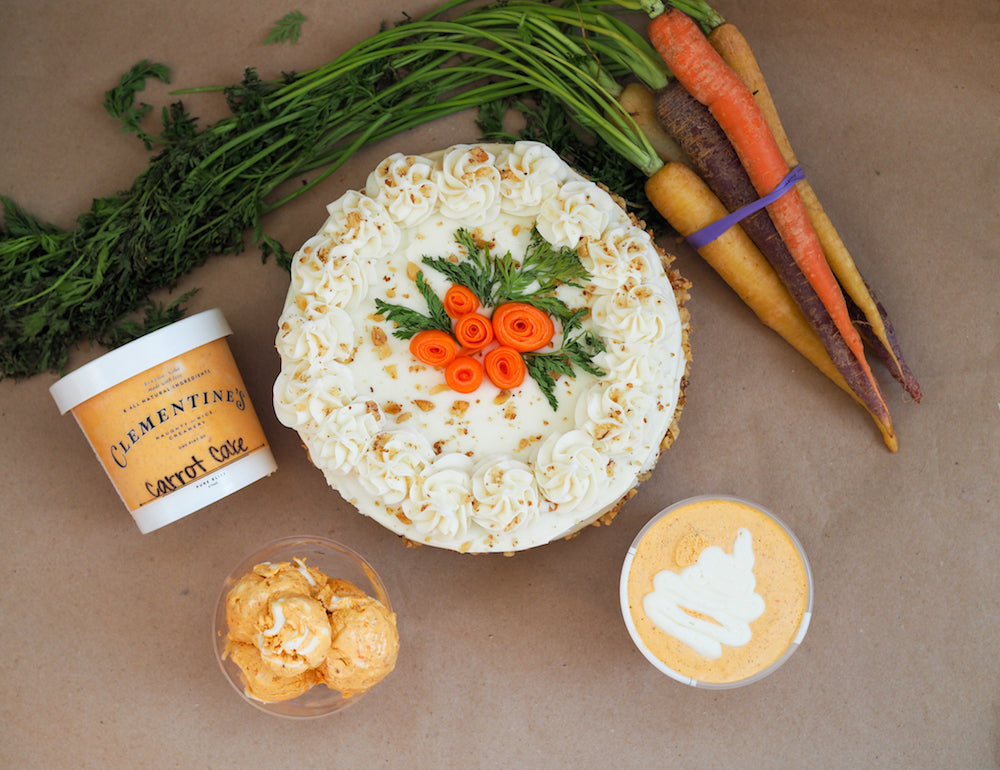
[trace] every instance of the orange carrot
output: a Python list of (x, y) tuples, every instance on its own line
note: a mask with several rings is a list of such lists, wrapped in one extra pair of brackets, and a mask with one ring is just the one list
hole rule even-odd
[(445, 369), (445, 380), (449, 387), (456, 392), (465, 393), (474, 392), (481, 385), (484, 375), (483, 364), (478, 360), (469, 356), (458, 356), (451, 361)]
[(446, 292), (443, 299), (444, 308), (449, 317), (453, 319), (457, 319), (466, 314), (476, 311), (479, 307), (479, 301), (475, 294), (468, 288), (454, 283)]
[(423, 363), (436, 367), (445, 366), (454, 360), (458, 353), (458, 344), (451, 336), (441, 330), (424, 330), (415, 334), (411, 339), (409, 347), (412, 355)]
[(520, 353), (509, 346), (499, 346), (487, 353), (484, 359), (484, 368), (486, 374), (494, 385), (502, 389), (509, 389), (517, 387), (522, 384), (526, 374), (526, 365)]
[(476, 352), (490, 344), (494, 338), (494, 332), (490, 319), (483, 315), (475, 312), (469, 312), (458, 318), (454, 325), (453, 330), (455, 336), (460, 345), (468, 352)]
[(554, 334), (554, 323), (548, 314), (533, 305), (520, 302), (509, 302), (500, 305), (493, 311), (492, 320), (495, 337), (500, 344), (508, 346), (519, 352), (526, 352), (540, 349), (550, 342)]
[[(764, 196), (774, 190), (790, 171), (751, 91), (718, 54), (692, 19), (682, 12), (670, 8), (651, 21), (648, 28), (650, 40), (673, 74), (696, 99), (707, 106), (727, 135), (759, 194)], [(816, 292), (876, 393), (880, 392), (866, 359), (860, 335), (852, 323), (845, 298), (828, 263), (797, 191), (793, 189), (767, 207), (777, 229), (799, 267)]]

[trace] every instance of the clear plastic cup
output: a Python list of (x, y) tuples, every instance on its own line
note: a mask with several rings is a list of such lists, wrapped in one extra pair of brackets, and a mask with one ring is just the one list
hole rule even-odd
[(298, 697), (286, 701), (266, 702), (257, 699), (246, 693), (242, 671), (226, 654), (226, 640), (228, 632), (226, 613), (226, 601), (230, 590), (240, 579), (257, 565), (264, 562), (290, 562), (296, 559), (303, 559), (307, 566), (316, 568), (331, 578), (337, 578), (349, 581), (373, 598), (377, 599), (392, 613), (392, 607), (388, 592), (382, 580), (370, 563), (359, 554), (345, 545), (326, 538), (311, 536), (292, 536), (271, 542), (243, 559), (225, 579), (217, 601), (213, 621), (212, 633), (215, 656), (225, 677), (244, 701), (257, 709), (274, 716), (296, 719), (305, 719), (325, 716), (339, 712), (359, 702), (368, 691), (346, 696), (322, 684), (315, 685)]
[(800, 542), (782, 521), (761, 506), (736, 497), (705, 495), (679, 501), (654, 516), (639, 532), (628, 551), (621, 573), (620, 598), (623, 618), (633, 642), (648, 661), (665, 675), (691, 686), (713, 689), (740, 687), (762, 679), (783, 665), (803, 641), (812, 615), (813, 585), (810, 566)]

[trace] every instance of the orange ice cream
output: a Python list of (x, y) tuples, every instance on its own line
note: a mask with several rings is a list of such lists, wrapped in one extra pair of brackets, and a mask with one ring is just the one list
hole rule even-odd
[(642, 653), (665, 673), (690, 684), (729, 685), (742, 682), (770, 669), (800, 642), (808, 625), (811, 605), (811, 582), (805, 557), (791, 534), (770, 515), (742, 501), (723, 497), (690, 499), (652, 521), (636, 540), (627, 558), (622, 581), (623, 615)]
[(296, 559), (291, 562), (258, 564), (238, 581), (227, 594), (226, 611), (228, 630), (225, 653), (241, 669), (247, 694), (260, 701), (275, 702), (297, 697), (319, 682), (349, 697), (371, 688), (394, 669), (399, 646), (395, 614), (352, 583), (330, 577)]

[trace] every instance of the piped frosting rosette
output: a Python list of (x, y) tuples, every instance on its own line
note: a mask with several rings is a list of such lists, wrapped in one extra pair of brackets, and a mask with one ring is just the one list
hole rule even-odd
[[(299, 433), (312, 461), (348, 502), (411, 542), (470, 552), (517, 551), (568, 535), (613, 510), (655, 463), (678, 411), (686, 368), (685, 320), (661, 254), (646, 231), (607, 192), (575, 172), (549, 148), (533, 141), (508, 145), (458, 145), (426, 156), (394, 154), (382, 161), (368, 177), (363, 191), (349, 191), (328, 207), (328, 219), (294, 256), (289, 291), (275, 340), (282, 367), (273, 387), (277, 419)], [(467, 258), (453, 236), (462, 227), (498, 254), (522, 255), (534, 230), (554, 247), (575, 249), (587, 279), (558, 287), (554, 294), (570, 308), (587, 310), (580, 325), (602, 348), (592, 362), (600, 374), (580, 370), (555, 378), (555, 409), (531, 377), (517, 388), (501, 390), (486, 382), (471, 394), (450, 393), (434, 371), (414, 360), (394, 324), (376, 312), (376, 301), (393, 302), (427, 313), (427, 302), (414, 280), (419, 271), (427, 289), (442, 297), (450, 283), (426, 265), (424, 257), (435, 256), (458, 262)], [(563, 335), (558, 330), (550, 345), (558, 349)]]

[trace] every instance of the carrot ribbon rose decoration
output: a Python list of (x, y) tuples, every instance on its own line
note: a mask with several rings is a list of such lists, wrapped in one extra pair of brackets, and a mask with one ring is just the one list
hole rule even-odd
[(519, 352), (535, 351), (550, 343), (554, 335), (554, 323), (547, 313), (532, 305), (521, 302), (509, 302), (500, 305), (493, 311), (492, 322), (495, 336), (498, 342)]
[(453, 330), (457, 340), (467, 352), (475, 352), (484, 348), (494, 340), (494, 331), (490, 319), (481, 314), (474, 312), (463, 314), (455, 323)]
[(523, 383), (526, 373), (526, 365), (520, 353), (509, 346), (499, 346), (487, 353), (484, 359), (484, 367), (486, 375), (495, 386), (501, 389), (514, 389)]
[(457, 319), (469, 313), (476, 311), (479, 307), (479, 301), (475, 294), (468, 287), (458, 284), (454, 284), (447, 290), (443, 299), (443, 303), (445, 311), (452, 319)]
[(458, 353), (458, 345), (450, 335), (440, 330), (423, 330), (414, 335), (410, 342), (410, 351), (413, 356), (423, 363), (437, 367), (446, 366), (454, 360)]
[(477, 390), (482, 382), (484, 375), (483, 364), (471, 356), (458, 356), (451, 361), (445, 369), (445, 381), (451, 389), (460, 393), (471, 393)]

